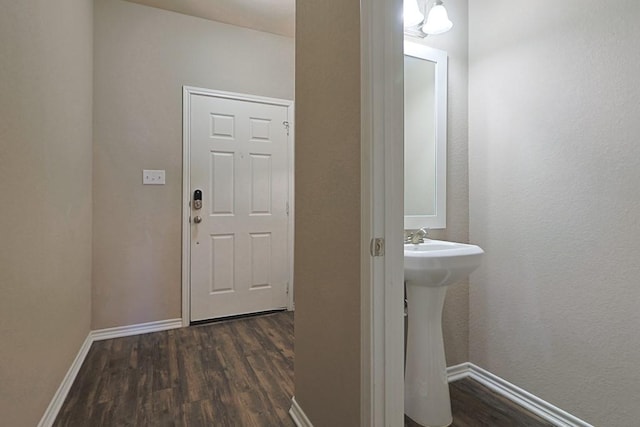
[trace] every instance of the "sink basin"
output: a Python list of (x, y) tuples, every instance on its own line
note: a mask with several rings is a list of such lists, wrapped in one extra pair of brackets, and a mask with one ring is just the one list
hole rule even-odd
[(423, 426), (441, 427), (448, 426), (452, 423), (451, 407), (446, 369), (446, 363), (442, 333), (442, 312), (447, 286), (463, 280), (480, 265), (484, 251), (479, 247), (474, 245), (434, 240), (427, 240), (419, 245), (404, 244), (404, 267), (407, 297), (408, 320), (405, 375), (405, 414), (414, 421)]
[(480, 247), (474, 245), (443, 241), (435, 240), (425, 240), (425, 243), (417, 244), (404, 244), (404, 266), (405, 280), (413, 282), (417, 285), (432, 287), (446, 286), (462, 280), (480, 265), (482, 256), (484, 252)]

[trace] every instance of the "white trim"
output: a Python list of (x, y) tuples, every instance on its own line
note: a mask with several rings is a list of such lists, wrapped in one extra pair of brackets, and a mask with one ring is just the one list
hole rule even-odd
[(289, 189), (288, 193), (289, 211), (288, 221), (289, 239), (288, 243), (290, 252), (289, 261), (289, 292), (287, 304), (287, 310), (294, 310), (293, 252), (294, 232), (294, 121), (294, 102), (290, 100), (237, 93), (187, 86), (183, 86), (183, 163), (182, 220), (182, 277), (181, 281), (182, 295), (182, 327), (190, 326), (190, 262), (191, 258), (190, 249), (190, 228), (189, 219), (191, 212), (189, 205), (191, 195), (190, 172), (190, 128), (189, 123), (191, 114), (190, 99), (191, 95), (197, 95), (267, 104), (287, 107), (287, 117), (289, 122), (288, 147), (288, 162)]
[(183, 93), (187, 93), (191, 95), (198, 95), (229, 99), (252, 102), (280, 106), (286, 106), (288, 107), (293, 105), (293, 101), (288, 99), (277, 98), (261, 96), (257, 95), (240, 93), (209, 89), (184, 85), (183, 88)]
[(447, 95), (448, 59), (447, 52), (429, 47), (422, 44), (404, 41), (404, 55), (429, 61), (435, 63), (435, 145), (436, 153), (435, 158), (436, 170), (435, 215), (404, 215), (404, 229), (418, 229), (424, 227), (432, 229), (446, 229), (446, 206), (447, 196), (446, 192), (447, 164)]
[(464, 363), (448, 367), (447, 368), (447, 378), (449, 383), (462, 379), (466, 378), (471, 376), (471, 367), (469, 361)]
[(182, 206), (182, 261), (181, 259), (182, 275), (181, 285), (182, 291), (182, 308), (181, 312), (182, 320), (182, 326), (187, 327), (190, 323), (190, 262), (191, 258), (190, 249), (190, 227), (189, 218), (191, 214), (191, 210), (189, 204), (191, 195), (190, 172), (190, 142), (190, 126), (188, 126), (191, 117), (190, 96), (191, 90), (187, 87), (183, 87), (183, 175)]
[(472, 363), (469, 362), (447, 368), (448, 381), (451, 382), (468, 377), (480, 383), (500, 395), (558, 427), (592, 427), (594, 426), (578, 418), (542, 399), (511, 383)]
[[(403, 222), (403, 91), (402, 87), (403, 47), (402, 1), (398, 0), (362, 0), (361, 6), (361, 248), (361, 425), (368, 427), (402, 425), (404, 417), (403, 328), (403, 314), (404, 310), (402, 244)], [(381, 257), (370, 257), (369, 242), (372, 237), (384, 237), (386, 244), (385, 256)]]
[(292, 403), (291, 407), (289, 411), (290, 416), (296, 425), (298, 427), (313, 427), (313, 425), (295, 399), (295, 397), (292, 398)]
[(294, 225), (295, 203), (295, 138), (295, 107), (293, 102), (290, 102), (287, 113), (289, 125), (288, 140), (288, 166), (289, 180), (288, 184), (289, 190), (288, 196), (289, 210), (288, 216), (289, 252), (289, 284), (288, 305), (287, 309), (292, 312), (295, 308), (294, 295), (294, 255), (295, 229)]
[(75, 358), (48, 406), (38, 424), (38, 427), (47, 427), (52, 426), (60, 410), (77, 375), (87, 355), (93, 341), (91, 337), (91, 332), (89, 334), (81, 346)]
[(138, 324), (129, 325), (125, 326), (108, 328), (91, 331), (90, 335), (92, 342), (115, 338), (123, 337), (167, 330), (174, 329), (182, 327), (182, 319), (177, 318), (175, 319), (171, 319)]

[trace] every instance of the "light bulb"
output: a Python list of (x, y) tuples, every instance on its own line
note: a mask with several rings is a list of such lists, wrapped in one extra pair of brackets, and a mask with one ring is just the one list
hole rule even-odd
[(425, 24), (422, 28), (423, 32), (430, 35), (434, 35), (441, 34), (448, 31), (452, 28), (453, 24), (448, 18), (448, 14), (445, 8), (439, 0), (432, 8), (428, 13), (427, 20)]
[(418, 6), (417, 0), (404, 0), (403, 5), (404, 27), (406, 28), (415, 26), (419, 24), (424, 20), (424, 16), (421, 12)]

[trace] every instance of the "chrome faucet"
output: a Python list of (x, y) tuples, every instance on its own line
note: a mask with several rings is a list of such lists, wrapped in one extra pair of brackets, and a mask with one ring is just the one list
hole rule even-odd
[(404, 237), (404, 244), (417, 244), (424, 243), (424, 240), (428, 235), (429, 228), (421, 228), (418, 230), (405, 230)]

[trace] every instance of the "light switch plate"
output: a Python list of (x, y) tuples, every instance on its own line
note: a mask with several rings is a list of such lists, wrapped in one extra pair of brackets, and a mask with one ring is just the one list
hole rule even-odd
[(165, 185), (165, 170), (143, 170), (143, 185)]

